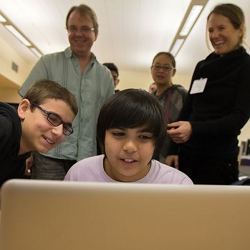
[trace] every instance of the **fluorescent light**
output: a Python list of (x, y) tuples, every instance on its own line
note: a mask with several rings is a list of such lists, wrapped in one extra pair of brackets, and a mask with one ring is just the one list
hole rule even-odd
[(205, 6), (207, 4), (208, 0), (192, 0), (190, 3), (185, 15), (177, 32), (170, 48), (171, 53), (175, 56), (177, 55), (184, 43), (186, 39), (194, 25), (198, 18), (201, 12)]
[(176, 39), (176, 40), (173, 46), (172, 45), (171, 53), (175, 56), (176, 56), (183, 44), (185, 40), (184, 38), (180, 38)]
[(41, 57), (42, 55), (36, 48), (32, 47), (30, 47), (30, 49), (37, 57)]
[(7, 21), (0, 13), (0, 22), (3, 23), (7, 22)]
[(0, 11), (0, 23), (2, 23), (4, 27), (16, 37), (19, 41), (20, 42), (24, 45), (29, 49), (30, 49), (33, 54), (38, 57), (40, 57), (42, 56), (42, 52), (40, 52), (40, 51), (29, 39), (25, 37), (22, 32), (17, 29), (7, 17), (5, 18), (3, 14), (2, 15)]
[(198, 17), (203, 7), (202, 5), (193, 5), (193, 6), (185, 23), (180, 33), (179, 32), (180, 36), (187, 36), (194, 23)]
[(5, 25), (6, 28), (18, 39), (26, 46), (28, 47), (31, 46), (31, 43), (15, 28), (11, 25)]

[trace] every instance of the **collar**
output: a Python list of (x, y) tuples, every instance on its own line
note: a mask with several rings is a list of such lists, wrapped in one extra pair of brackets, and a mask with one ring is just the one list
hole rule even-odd
[[(64, 51), (65, 56), (66, 58), (70, 58), (75, 57), (75, 56), (72, 51), (70, 47), (67, 47)], [(91, 51), (91, 61), (90, 59), (91, 64), (95, 62), (93, 61), (96, 61), (96, 57)]]

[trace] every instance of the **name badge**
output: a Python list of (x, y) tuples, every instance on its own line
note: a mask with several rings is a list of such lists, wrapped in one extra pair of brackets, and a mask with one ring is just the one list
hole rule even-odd
[(191, 89), (190, 94), (202, 93), (204, 90), (207, 82), (207, 78), (202, 78), (194, 81)]

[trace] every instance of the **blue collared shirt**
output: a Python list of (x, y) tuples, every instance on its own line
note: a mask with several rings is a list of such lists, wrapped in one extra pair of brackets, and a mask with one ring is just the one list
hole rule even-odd
[(79, 59), (73, 55), (71, 49), (68, 48), (64, 51), (42, 56), (32, 70), (30, 74), (22, 86), (19, 92), (22, 97), (24, 95), (32, 84), (39, 80), (46, 79), (57, 82), (72, 92), (76, 96), (78, 107), (78, 113), (73, 123), (74, 133), (66, 138), (64, 142), (48, 152), (47, 156), (59, 159), (79, 160), (96, 154), (96, 124), (100, 109), (103, 104), (108, 97), (114, 94), (114, 86), (112, 77), (110, 72), (106, 67), (99, 63), (93, 54), (90, 62), (82, 73), (80, 69)]

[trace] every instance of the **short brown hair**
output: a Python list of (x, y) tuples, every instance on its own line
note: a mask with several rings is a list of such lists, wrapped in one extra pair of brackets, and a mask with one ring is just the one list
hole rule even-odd
[(41, 80), (32, 85), (27, 92), (23, 97), (23, 99), (27, 99), (32, 103), (38, 105), (42, 104), (46, 99), (52, 99), (61, 100), (68, 104), (71, 109), (75, 115), (77, 114), (78, 110), (78, 108), (76, 100), (74, 95), (68, 90), (59, 84), (53, 81), (47, 80)]
[(68, 30), (68, 21), (69, 17), (73, 11), (77, 11), (81, 16), (85, 16), (89, 17), (92, 21), (92, 23), (93, 21), (94, 31), (97, 36), (99, 29), (99, 25), (98, 25), (96, 13), (88, 6), (84, 4), (80, 4), (79, 6), (75, 6), (71, 7), (71, 8), (68, 12), (67, 16), (66, 17), (66, 27)]

